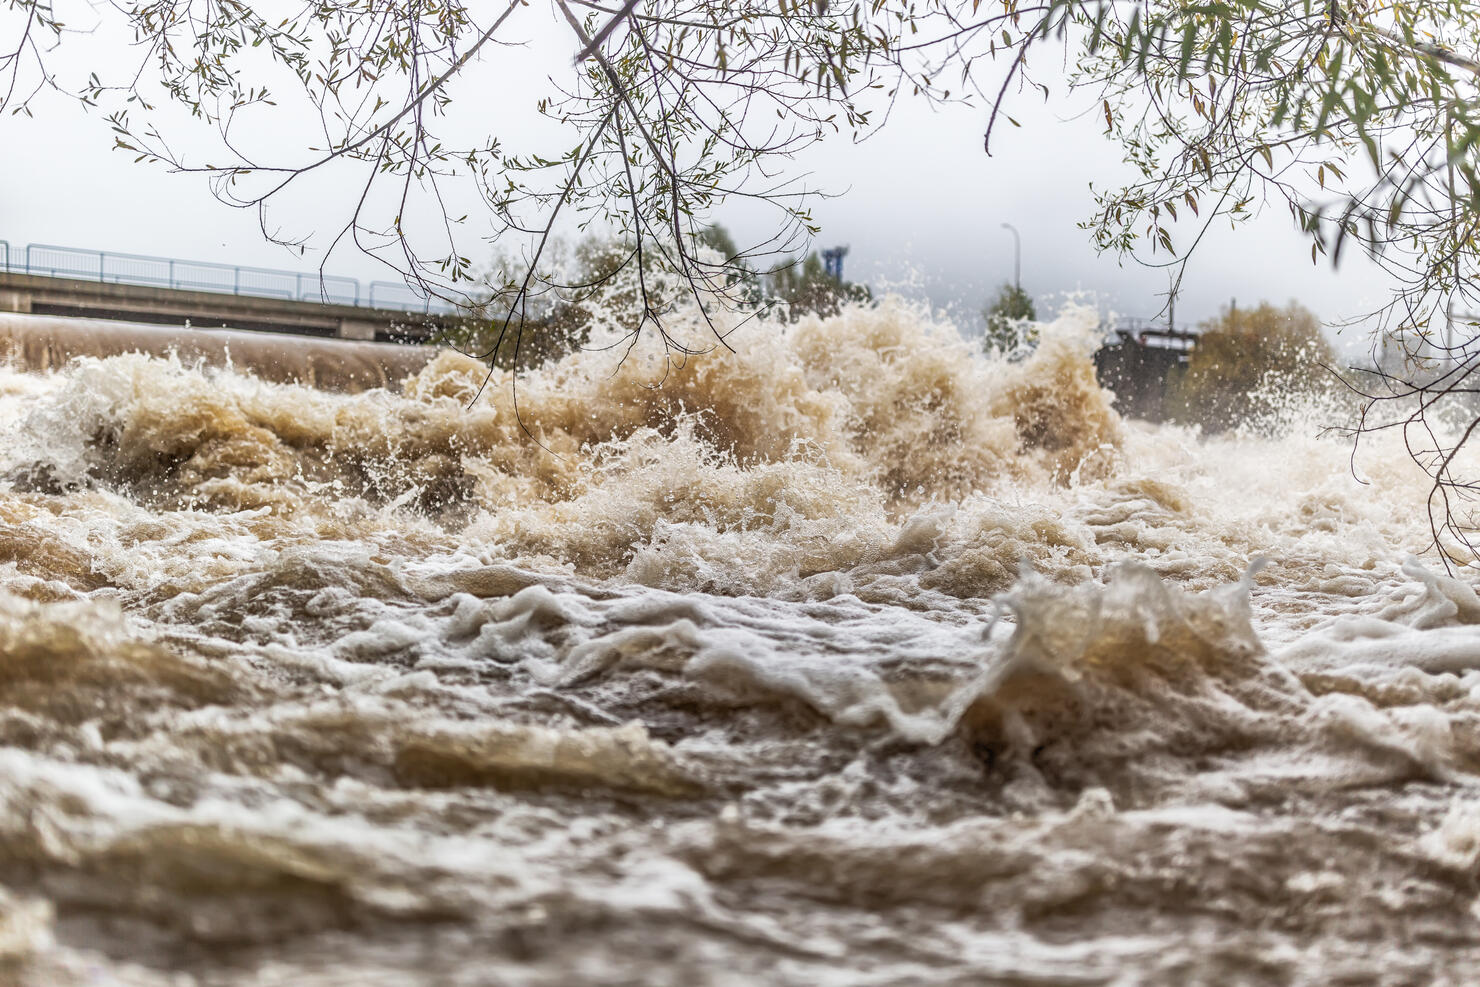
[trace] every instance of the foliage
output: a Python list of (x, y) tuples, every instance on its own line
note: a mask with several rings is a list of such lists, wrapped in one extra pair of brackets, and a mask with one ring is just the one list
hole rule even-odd
[[(442, 330), (432, 341), (478, 355), (498, 367), (528, 369), (587, 344), (597, 322), (618, 320), (644, 302), (626, 259), (635, 251), (632, 243), (588, 234), (577, 241), (552, 241), (546, 249), (546, 266), (536, 276), (537, 287), (521, 293), (508, 287), (522, 272), (522, 261), (505, 253), (497, 255), (484, 277), (484, 289), (473, 293), (464, 309), (469, 317)], [(872, 296), (867, 286), (839, 281), (828, 274), (815, 250), (801, 260), (786, 259), (767, 273), (756, 272), (741, 260), (730, 267), (732, 293), (742, 298), (749, 313), (775, 313), (792, 320), (808, 313), (834, 315), (845, 302), (867, 302)], [(699, 244), (728, 261), (741, 254), (730, 232), (716, 223), (700, 233)], [(512, 304), (523, 306), (517, 317), (538, 331), (518, 334), (502, 331)], [(656, 287), (666, 282), (649, 260), (649, 298), (665, 294)], [(668, 278), (667, 295), (675, 294)]]
[(1036, 319), (1036, 310), (1032, 297), (1018, 285), (1003, 283), (994, 301), (983, 309), (982, 314), (985, 324), (984, 344), (988, 349), (1003, 353), (1013, 353), (1036, 343), (1036, 335), (1030, 330), (1025, 331), (1024, 324)]
[[(573, 245), (566, 241), (554, 241), (546, 248), (546, 267), (538, 277), (539, 289), (518, 293), (507, 287), (522, 277), (521, 259), (506, 253), (498, 253), (483, 278), (483, 289), (470, 289), (467, 303), (461, 306), (467, 317), (442, 329), (431, 341), (477, 355), (494, 366), (507, 369), (528, 369), (565, 355), (587, 343), (598, 295), (614, 299), (622, 292), (612, 283), (625, 254), (618, 243), (607, 238), (586, 237)], [(521, 306), (516, 318), (536, 331), (518, 333), (505, 331), (512, 304)]]
[(1214, 3), (1181, 2), (1070, 4), (1086, 35), (1086, 54), (1072, 84), (1097, 96), (1108, 132), (1120, 143), (1140, 177), (1127, 187), (1097, 192), (1098, 209), (1087, 225), (1100, 247), (1184, 258), (1217, 218), (1244, 223), (1268, 200), (1281, 201), (1310, 240), (1312, 261), (1327, 254), (1334, 262), (1355, 243), (1398, 278), (1399, 290), (1385, 310), (1395, 330), (1424, 327), (1455, 292), (1471, 298), (1476, 285), (1464, 276), (1480, 254), (1475, 232), (1480, 189), (1475, 163), (1480, 120), (1474, 99), (1480, 41), (1480, 4), (1227, 0)]
[(1282, 396), (1313, 393), (1329, 384), (1333, 354), (1320, 329), (1319, 321), (1311, 312), (1293, 302), (1281, 309), (1264, 301), (1254, 308), (1232, 308), (1204, 324), (1183, 375), (1170, 382), (1168, 400), (1176, 418), (1214, 429), (1232, 428), (1247, 420), (1251, 409), (1259, 406), (1255, 396), (1277, 393)]
[(1125, 187), (1097, 191), (1097, 211), (1085, 225), (1100, 246), (1180, 269), (1214, 221), (1246, 222), (1268, 201), (1283, 204), (1309, 239), (1313, 263), (1325, 255), (1333, 265), (1354, 246), (1375, 260), (1396, 286), (1378, 313), (1374, 352), (1380, 363), (1393, 340), (1425, 356), (1397, 375), (1375, 374), (1350, 381), (1363, 406), (1350, 433), (1355, 442), (1375, 430), (1400, 429), (1410, 455), (1432, 478), (1428, 503), (1435, 544), (1475, 559), (1480, 521), (1472, 505), (1480, 483), (1456, 470), (1480, 423), (1468, 399), (1480, 361), (1480, 333), (1471, 317), (1457, 339), (1440, 334), (1449, 313), (1473, 311), (1480, 296), (1480, 100), (1480, 4), (1452, 0), (1430, 3), (1349, 0), (1058, 3), (1057, 9), (1071, 8), (1086, 46), (1072, 85), (1098, 98), (1108, 132), (1124, 149), (1140, 178)]
[[(505, 252), (496, 254), (480, 286), (469, 291), (467, 303), (461, 307), (470, 317), (442, 332), (434, 342), (450, 345), (502, 368), (527, 369), (560, 357), (588, 343), (596, 323), (622, 318), (645, 305), (667, 312), (681, 302), (682, 290), (675, 291), (673, 280), (652, 257), (644, 257), (640, 273), (633, 261), (635, 245), (609, 236), (587, 235), (575, 241), (555, 238), (544, 245), (541, 268), (528, 271), (524, 259)], [(709, 235), (720, 240), (728, 236), (722, 229)], [(510, 332), (512, 323), (533, 331)]]
[[(323, 170), (343, 167), (353, 213), (340, 236), (443, 291), (476, 278), (451, 218), (441, 214), (443, 184), (461, 175), (481, 189), (495, 233), (536, 234), (531, 269), (561, 216), (606, 226), (641, 259), (678, 271), (699, 290), (722, 289), (727, 266), (789, 251), (788, 242), (813, 229), (804, 189), (777, 176), (776, 163), (834, 131), (865, 132), (896, 93), (913, 90), (935, 100), (979, 95), (989, 101), (988, 146), (1015, 83), (1031, 82), (1029, 51), (1054, 43), (1075, 47), (1073, 88), (1093, 95), (1141, 179), (1125, 188), (1100, 191), (1088, 228), (1103, 248), (1177, 255), (1219, 217), (1242, 222), (1268, 197), (1283, 200), (1312, 239), (1313, 257), (1359, 242), (1407, 279), (1394, 311), (1410, 328), (1427, 320), (1438, 297), (1475, 290), (1466, 265), (1476, 259), (1477, 169), (1480, 4), (1306, 0), (1048, 0), (1029, 6), (1014, 0), (880, 0), (835, 4), (756, 0), (627, 0), (615, 8), (593, 0), (553, 0), (576, 64), (530, 97), (561, 129), (557, 148), (509, 148), (453, 90), (462, 78), (533, 24), (522, 0), (489, 9), (457, 0), (324, 0), (271, 18), (238, 2), (140, 0), (98, 7), (98, 30), (122, 24), (138, 39), (137, 67), (113, 80), (91, 75), (65, 91), (106, 112), (119, 150), (184, 171), (206, 174), (225, 201), (254, 209)], [(0, 63), (0, 104), (27, 113), (36, 90), (65, 86), (55, 63), (75, 40), (57, 3), (6, 0)], [(757, 248), (706, 261), (697, 249), (716, 204), (738, 196), (779, 208), (778, 234)], [(320, 118), (324, 141), (316, 151), (284, 152), (270, 126), (286, 99), (304, 104)], [(219, 134), (219, 158), (196, 162), (169, 139), (167, 105), (178, 105)], [(429, 208), (447, 253), (425, 254), (409, 234), (415, 209)], [(979, 70), (984, 58), (1003, 67), (1000, 82)]]
[(808, 313), (826, 316), (837, 314), (843, 304), (868, 302), (872, 296), (867, 286), (845, 281), (841, 282), (826, 271), (823, 260), (815, 250), (799, 261), (788, 260), (772, 269), (763, 279), (764, 298), (769, 305), (782, 308), (786, 318), (794, 319)]

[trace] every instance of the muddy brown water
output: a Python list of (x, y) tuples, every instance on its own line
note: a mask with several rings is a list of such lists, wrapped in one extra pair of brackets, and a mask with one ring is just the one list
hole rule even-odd
[(1480, 956), (1480, 597), (1426, 548), (1423, 477), (1395, 447), (1367, 446), (1351, 474), (1347, 444), (1315, 436), (1324, 409), (1285, 408), (1258, 432), (1205, 439), (1186, 429), (1122, 421), (1093, 379), (1085, 334), (1066, 318), (1024, 363), (994, 363), (908, 305), (749, 330), (745, 346), (672, 365), (637, 354), (615, 373), (610, 352), (584, 352), (519, 379), (496, 376), (475, 404), (483, 367), (447, 352), (392, 385), (342, 393), (176, 356), (96, 355), (0, 378), (0, 980), (25, 984), (1470, 984)]

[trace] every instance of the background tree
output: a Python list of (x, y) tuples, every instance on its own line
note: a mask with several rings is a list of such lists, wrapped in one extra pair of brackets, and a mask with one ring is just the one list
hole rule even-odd
[(836, 314), (848, 302), (861, 303), (871, 299), (871, 291), (865, 286), (837, 279), (827, 272), (824, 262), (818, 252), (812, 251), (799, 260), (787, 259), (775, 267), (763, 278), (764, 296), (768, 304), (780, 307), (787, 318), (793, 320), (805, 314), (828, 316)]
[[(491, 365), (506, 369), (526, 370), (564, 356), (589, 342), (593, 324), (605, 311), (626, 309), (635, 299), (632, 283), (621, 277), (624, 259), (631, 252), (612, 238), (590, 235), (573, 242), (563, 239), (547, 243), (541, 270), (537, 272), (531, 288), (515, 295), (505, 287), (524, 275), (522, 258), (498, 252), (484, 277), (484, 288), (470, 288), (464, 310), (468, 317), (444, 324), (431, 337), (434, 343), (481, 355)], [(511, 316), (533, 331), (516, 334), (502, 331)], [(512, 303), (521, 307), (518, 313), (508, 311)]]
[(1035, 306), (1031, 296), (1019, 286), (1005, 283), (999, 288), (996, 298), (982, 310), (985, 326), (984, 346), (1001, 353), (1012, 353), (1036, 341), (1030, 331), (1025, 330), (1024, 323), (1037, 319)]
[[(638, 284), (625, 260), (634, 252), (630, 244), (591, 233), (575, 241), (557, 240), (545, 245), (544, 266), (533, 279), (535, 287), (514, 296), (503, 287), (522, 272), (520, 258), (497, 254), (485, 277), (484, 289), (471, 289), (465, 309), (469, 316), (439, 329), (432, 341), (482, 355), (493, 365), (508, 369), (529, 369), (589, 343), (594, 325), (621, 317), (640, 302)], [(820, 256), (815, 250), (799, 260), (786, 258), (764, 275), (748, 266), (728, 229), (716, 224), (701, 232), (697, 243), (728, 264), (729, 289), (752, 313), (776, 313), (792, 321), (806, 314), (833, 315), (846, 303), (864, 303), (872, 298), (868, 286), (838, 280), (826, 271)], [(515, 317), (534, 331), (519, 335), (502, 333), (511, 297), (523, 308)], [(647, 276), (651, 286), (672, 281), (649, 259)]]
[(1264, 407), (1260, 397), (1278, 395), (1280, 399), (1311, 394), (1333, 383), (1327, 369), (1334, 359), (1315, 314), (1293, 302), (1282, 308), (1263, 302), (1252, 308), (1230, 308), (1220, 316), (1203, 324), (1184, 373), (1169, 381), (1168, 402), (1176, 418), (1216, 430), (1227, 429), (1252, 420)]

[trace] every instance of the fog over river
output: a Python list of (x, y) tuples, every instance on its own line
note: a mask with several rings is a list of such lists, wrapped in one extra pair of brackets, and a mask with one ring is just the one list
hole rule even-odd
[(1267, 403), (1261, 427), (1227, 437), (1121, 420), (1091, 371), (1092, 340), (1071, 312), (1023, 363), (995, 362), (911, 306), (889, 301), (822, 320), (750, 325), (723, 349), (666, 369), (658, 352), (585, 351), (511, 382), (477, 363), (450, 350), (398, 387), (343, 395), (140, 354), (84, 359), (45, 373), (0, 370), (0, 982), (37, 985), (1384, 984), (1473, 983), (1480, 953), (1480, 597), (1430, 550), (1425, 480), (1393, 434), (1352, 450), (1319, 430), (1336, 411)]

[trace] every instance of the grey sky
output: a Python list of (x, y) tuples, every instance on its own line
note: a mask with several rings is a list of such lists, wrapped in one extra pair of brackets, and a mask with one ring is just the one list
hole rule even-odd
[[(1084, 291), (1109, 310), (1129, 316), (1151, 315), (1160, 306), (1168, 275), (1094, 253), (1086, 233), (1075, 226), (1091, 212), (1090, 181), (1109, 185), (1122, 170), (1117, 150), (1100, 136), (1094, 117), (1069, 119), (1073, 107), (1023, 94), (1014, 107), (1022, 129), (1001, 126), (992, 158), (981, 152), (985, 110), (959, 106), (938, 110), (905, 101), (883, 131), (859, 146), (842, 137), (809, 152), (796, 166), (812, 173), (811, 184), (843, 194), (814, 208), (823, 230), (817, 245), (849, 244), (847, 272), (851, 279), (898, 286), (951, 309), (965, 329), (975, 331), (979, 305), (1012, 275), (1012, 237), (1000, 224), (1011, 222), (1022, 232), (1023, 285), (1050, 310), (1066, 292)], [(218, 204), (198, 177), (169, 175), (110, 149), (111, 135), (101, 117), (54, 97), (39, 101), (36, 118), (7, 117), (0, 121), (0, 146), (5, 147), (5, 180), (0, 185), (0, 236), (15, 246), (36, 242), (263, 266), (313, 268), (312, 258), (301, 261), (263, 240), (254, 215)], [(1359, 315), (1383, 302), (1385, 279), (1358, 257), (1337, 272), (1310, 263), (1309, 247), (1282, 209), (1237, 232), (1214, 231), (1194, 257), (1177, 310), (1179, 324), (1201, 321), (1235, 298), (1241, 302), (1299, 300), (1329, 321)], [(280, 209), (275, 219), (290, 229), (331, 230), (344, 222), (353, 199), (332, 189), (319, 189)], [(501, 64), (483, 69), (493, 80), (564, 71), (568, 54), (563, 43), (498, 53)], [(506, 120), (511, 104), (532, 104), (535, 87), (505, 83), (479, 89), (489, 117)], [(370, 262), (346, 250), (329, 265), (330, 271), (369, 279), (387, 276)], [(722, 217), (741, 233), (763, 233), (758, 217), (737, 212)], [(296, 128), (286, 119), (280, 140), (289, 143)]]

